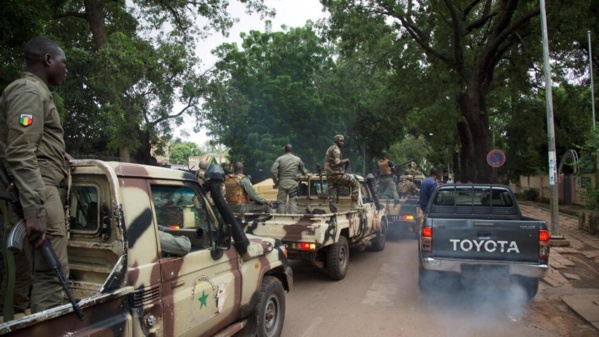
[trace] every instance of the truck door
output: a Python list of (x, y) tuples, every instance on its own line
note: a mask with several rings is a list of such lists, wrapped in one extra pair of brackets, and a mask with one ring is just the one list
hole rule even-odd
[(226, 325), (232, 323), (234, 317), (233, 313), (239, 306), (241, 293), (240, 260), (236, 251), (232, 247), (227, 251), (213, 251), (212, 244), (218, 226), (224, 223), (209, 201), (199, 190), (198, 185), (168, 182), (161, 184), (153, 184), (151, 188), (156, 226), (165, 226), (162, 230), (175, 236), (185, 236), (191, 241), (191, 250), (186, 254), (179, 252), (168, 252), (164, 241), (159, 240), (158, 245), (161, 255), (160, 262), (161, 292), (164, 311), (164, 336), (196, 336), (214, 333)]

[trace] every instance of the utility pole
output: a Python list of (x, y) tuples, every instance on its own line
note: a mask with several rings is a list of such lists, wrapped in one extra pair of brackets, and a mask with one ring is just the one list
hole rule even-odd
[[(552, 98), (552, 86), (551, 71), (549, 57), (548, 39), (545, 4), (545, 0), (540, 0), (540, 11), (542, 30), (543, 54), (546, 95), (547, 124), (548, 144), (550, 197), (551, 209), (551, 243), (553, 244), (557, 241), (565, 241), (563, 236), (560, 235), (559, 228), (559, 213), (557, 175), (556, 167), (557, 163), (554, 126), (554, 122)], [(563, 245), (558, 242), (557, 245)]]
[(595, 111), (594, 94), (593, 73), (592, 55), (591, 40), (591, 32), (587, 31), (588, 36), (589, 56), (589, 63), (590, 83), (591, 95), (592, 117), (592, 125), (594, 131), (596, 125), (595, 116)]

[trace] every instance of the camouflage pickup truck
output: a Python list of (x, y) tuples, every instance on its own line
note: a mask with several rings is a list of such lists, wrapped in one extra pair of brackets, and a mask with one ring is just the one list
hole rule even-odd
[(330, 277), (335, 280), (342, 280), (346, 275), (350, 252), (350, 246), (369, 248), (374, 251), (382, 251), (385, 246), (387, 230), (387, 224), (384, 212), (373, 194), (372, 190), (362, 177), (356, 176), (361, 185), (358, 204), (351, 201), (351, 188), (342, 186), (338, 188), (337, 213), (329, 213), (327, 193), (327, 182), (325, 177), (313, 174), (300, 177), (298, 192), (298, 208), (304, 214), (243, 214), (238, 216), (243, 223), (246, 233), (274, 238), (281, 240), (288, 250), (289, 259), (305, 260), (319, 267), (327, 270)]
[[(193, 172), (123, 163), (90, 161), (76, 161), (70, 193), (70, 235), (68, 250), (70, 268), (69, 287), (83, 312), (83, 320), (78, 319), (71, 305), (67, 304), (0, 324), (0, 335), (19, 336), (230, 336), (236, 333), (254, 336), (280, 336), (285, 316), (285, 291), (292, 289), (292, 272), (286, 261), (286, 250), (279, 240), (246, 235), (235, 219), (220, 193), (224, 173), (218, 165), (212, 165), (205, 174), (206, 180), (199, 182)], [(170, 256), (164, 252), (159, 233), (159, 225), (175, 236), (186, 236), (191, 241), (191, 249), (185, 256)]]

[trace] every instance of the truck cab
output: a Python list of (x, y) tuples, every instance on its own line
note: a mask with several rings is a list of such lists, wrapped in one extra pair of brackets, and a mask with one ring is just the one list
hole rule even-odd
[[(292, 273), (286, 261), (286, 251), (279, 241), (244, 234), (219, 193), (222, 180), (217, 167), (213, 168), (211, 181), (199, 182), (193, 172), (124, 163), (88, 160), (75, 162), (70, 192), (68, 253), (70, 273), (68, 283), (84, 314), (83, 321), (75, 317), (70, 303), (0, 325), (0, 332), (13, 336), (31, 336), (50, 331), (55, 335), (86, 335), (112, 332), (124, 336), (203, 336), (225, 331), (251, 330), (259, 335), (281, 335), (285, 309), (285, 292), (292, 288)], [(160, 229), (175, 236), (186, 236), (191, 243), (191, 250), (183, 256), (174, 256), (165, 252), (160, 237)], [(264, 310), (274, 310), (275, 315), (265, 319)]]

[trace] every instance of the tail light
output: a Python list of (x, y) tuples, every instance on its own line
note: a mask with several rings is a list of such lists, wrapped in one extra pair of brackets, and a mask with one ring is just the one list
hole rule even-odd
[(289, 248), (296, 250), (316, 250), (316, 244), (314, 243), (298, 242), (300, 243), (290, 243), (286, 246)]
[(414, 220), (414, 216), (412, 215), (404, 215), (403, 218), (404, 221), (412, 221)]
[(432, 246), (433, 228), (428, 226), (426, 226), (422, 228), (421, 237), (421, 251), (424, 252), (431, 252), (432, 250)]
[(546, 230), (539, 230), (539, 258), (544, 259), (549, 259), (550, 245), (549, 241), (550, 237), (549, 232)]

